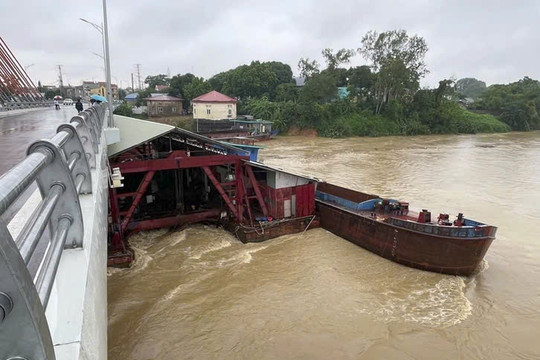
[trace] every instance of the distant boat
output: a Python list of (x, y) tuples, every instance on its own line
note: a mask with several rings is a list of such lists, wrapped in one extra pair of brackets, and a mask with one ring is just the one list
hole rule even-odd
[(252, 139), (258, 141), (262, 141), (272, 139), (279, 133), (279, 129), (272, 130), (273, 123), (274, 122), (260, 119), (254, 119), (251, 117), (241, 117), (234, 119), (212, 120), (197, 119), (195, 127), (196, 132), (205, 136), (216, 139), (229, 139), (235, 137), (240, 137)]
[(249, 161), (258, 161), (258, 153), (259, 149), (264, 149), (264, 147), (260, 146), (254, 144), (255, 140), (251, 138), (243, 137), (233, 137), (229, 138), (221, 138), (215, 139), (224, 144), (233, 146), (239, 148), (243, 150), (249, 151)]

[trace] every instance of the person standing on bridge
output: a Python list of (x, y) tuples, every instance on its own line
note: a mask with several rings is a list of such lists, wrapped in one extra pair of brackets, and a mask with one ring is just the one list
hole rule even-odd
[(76, 101), (75, 106), (79, 114), (83, 111), (83, 105), (80, 98), (78, 98), (77, 103)]

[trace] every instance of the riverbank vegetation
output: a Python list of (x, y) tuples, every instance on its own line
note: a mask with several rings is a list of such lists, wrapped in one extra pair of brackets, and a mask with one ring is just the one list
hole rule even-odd
[[(139, 99), (147, 98), (157, 85), (165, 85), (169, 88), (161, 91), (184, 98), (184, 109), (189, 112), (190, 100), (213, 89), (238, 99), (238, 113), (272, 121), (282, 132), (303, 130), (316, 130), (319, 136), (333, 137), (436, 134), (471, 134), (483, 132), (503, 132), (513, 130), (529, 130), (540, 129), (540, 117), (537, 110), (540, 105), (540, 83), (527, 77), (512, 84), (486, 86), (485, 82), (472, 78), (466, 78), (455, 81), (451, 79), (442, 79), (436, 88), (420, 88), (420, 81), (428, 72), (424, 59), (429, 47), (421, 36), (407, 34), (403, 29), (380, 33), (371, 31), (366, 34), (357, 48), (335, 50), (323, 49), (324, 66), (308, 58), (299, 59), (298, 66), (300, 83), (293, 78), (293, 71), (289, 65), (277, 61), (265, 62), (255, 61), (218, 74), (207, 80), (192, 74), (179, 74), (169, 79), (164, 75), (148, 76), (145, 81), (150, 87), (139, 95)], [(355, 56), (361, 56), (369, 65), (349, 66)]]

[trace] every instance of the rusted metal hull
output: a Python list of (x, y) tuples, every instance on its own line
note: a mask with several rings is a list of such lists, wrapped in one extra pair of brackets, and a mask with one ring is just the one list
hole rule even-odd
[(224, 223), (224, 228), (235, 235), (240, 240), (244, 243), (253, 242), (262, 242), (274, 238), (285, 235), (293, 234), (302, 232), (308, 229), (319, 227), (319, 218), (311, 216), (305, 216), (307, 217), (294, 218), (272, 224), (268, 224), (260, 226), (255, 225), (255, 228), (244, 227), (232, 222), (228, 222)]
[[(378, 221), (332, 205), (317, 201), (316, 206), (316, 212), (320, 218), (320, 226), (325, 229), (337, 235), (382, 257), (407, 266), (429, 271), (454, 275), (469, 276), (474, 272), (482, 260), (493, 240), (494, 236), (478, 237), (473, 239), (449, 237), (422, 233)], [(323, 185), (324, 191), (328, 191), (357, 200), (369, 199), (372, 195), (360, 193), (326, 184)]]
[(154, 219), (134, 221), (130, 222), (127, 228), (130, 234), (142, 231), (146, 231), (156, 229), (174, 227), (181, 227), (187, 225), (205, 221), (214, 222), (218, 222), (221, 210), (219, 209), (209, 209), (211, 210), (201, 211), (196, 213), (186, 214)]
[(119, 251), (109, 252), (107, 262), (107, 267), (119, 267), (121, 268), (130, 267), (134, 259), (134, 255), (133, 250), (127, 249), (124, 251)]

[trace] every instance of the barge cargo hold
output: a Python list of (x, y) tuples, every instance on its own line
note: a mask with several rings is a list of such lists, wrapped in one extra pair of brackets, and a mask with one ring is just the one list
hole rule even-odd
[(461, 214), (455, 222), (449, 222), (447, 214), (441, 214), (437, 222), (431, 222), (430, 213), (424, 210), (420, 213), (409, 211), (407, 203), (383, 199), (375, 195), (366, 194), (326, 183), (319, 183), (317, 187), (316, 204), (316, 212), (320, 219), (320, 226), (333, 233), (382, 257), (407, 266), (429, 271), (453, 275), (470, 276), (479, 265), (495, 237), (496, 227), (463, 218)]

